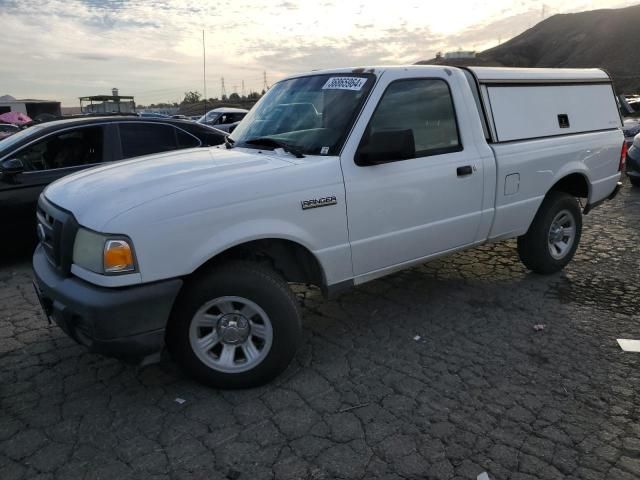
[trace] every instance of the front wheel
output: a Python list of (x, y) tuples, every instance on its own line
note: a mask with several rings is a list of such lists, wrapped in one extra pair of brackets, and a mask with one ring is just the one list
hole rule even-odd
[(635, 187), (640, 187), (640, 177), (635, 177), (629, 176), (630, 183)]
[(198, 275), (186, 284), (174, 310), (167, 333), (167, 344), (170, 352), (186, 373), (207, 385), (220, 388), (246, 388), (261, 385), (274, 378), (286, 368), (295, 354), (301, 335), (301, 317), (297, 300), (284, 280), (275, 272), (259, 264), (238, 261), (225, 264)]
[(573, 197), (563, 192), (550, 192), (543, 202), (526, 234), (518, 238), (518, 252), (521, 260), (527, 268), (537, 273), (544, 274), (550, 274), (559, 271), (567, 265), (573, 257), (580, 241), (582, 226), (582, 216), (577, 200)]

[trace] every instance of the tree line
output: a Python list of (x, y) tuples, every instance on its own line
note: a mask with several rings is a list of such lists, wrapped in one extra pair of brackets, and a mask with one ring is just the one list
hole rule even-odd
[[(197, 104), (204, 101), (203, 95), (198, 91), (188, 91), (184, 93), (184, 98), (180, 103), (176, 102), (167, 102), (153, 103), (147, 106), (138, 105), (139, 108), (173, 108)], [(251, 92), (247, 95), (240, 95), (234, 92), (229, 95), (222, 95), (221, 98), (216, 97), (207, 99), (206, 102), (212, 104), (227, 103), (232, 103), (255, 102), (261, 98), (265, 91), (260, 92)]]

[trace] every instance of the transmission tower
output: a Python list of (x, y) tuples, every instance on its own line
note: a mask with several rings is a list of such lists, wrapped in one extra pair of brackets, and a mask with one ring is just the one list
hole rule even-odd
[(266, 91), (269, 89), (269, 86), (267, 82), (267, 74), (265, 70), (263, 73), (263, 90)]
[(245, 95), (245, 83), (243, 79), (242, 82), (242, 92), (241, 90), (242, 95), (241, 95), (244, 99)]
[(226, 97), (226, 93), (225, 82), (224, 77), (221, 77), (221, 99), (227, 98)]

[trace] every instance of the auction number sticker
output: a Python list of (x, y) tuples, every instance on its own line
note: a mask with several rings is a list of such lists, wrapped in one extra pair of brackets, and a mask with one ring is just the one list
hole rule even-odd
[(330, 77), (321, 89), (331, 89), (350, 90), (359, 91), (365, 84), (368, 78), (356, 77)]

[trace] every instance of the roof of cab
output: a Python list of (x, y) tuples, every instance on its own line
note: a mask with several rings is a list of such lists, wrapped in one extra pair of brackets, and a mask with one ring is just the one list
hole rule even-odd
[(576, 69), (572, 68), (516, 68), (494, 67), (467, 67), (481, 83), (560, 83), (575, 82), (579, 83), (586, 82), (610, 82), (611, 80), (607, 73), (601, 69), (593, 68)]

